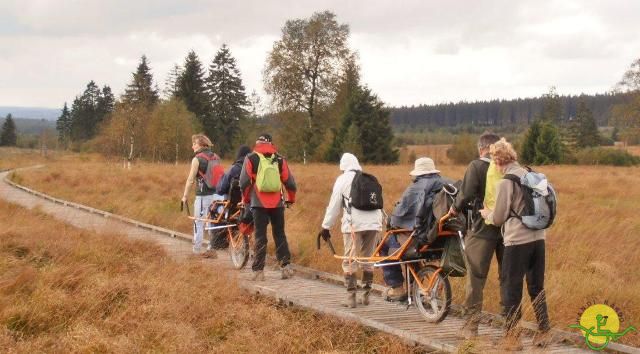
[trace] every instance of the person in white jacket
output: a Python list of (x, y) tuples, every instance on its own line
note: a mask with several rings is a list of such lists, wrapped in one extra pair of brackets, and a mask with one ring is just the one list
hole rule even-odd
[[(363, 256), (370, 257), (375, 249), (378, 234), (382, 228), (382, 214), (381, 210), (364, 211), (348, 206), (352, 182), (357, 171), (363, 171), (356, 157), (350, 153), (343, 153), (340, 162), (340, 170), (345, 172), (336, 179), (330, 200), (326, 210), (320, 235), (325, 241), (331, 237), (329, 231), (336, 221), (342, 209), (342, 218), (341, 231), (343, 235), (345, 257)], [(346, 259), (342, 264), (347, 290), (347, 298), (343, 306), (350, 307), (356, 307), (356, 296), (357, 286), (356, 273), (358, 268), (362, 268), (363, 295), (360, 302), (364, 305), (368, 305), (373, 277), (373, 265), (360, 263)]]

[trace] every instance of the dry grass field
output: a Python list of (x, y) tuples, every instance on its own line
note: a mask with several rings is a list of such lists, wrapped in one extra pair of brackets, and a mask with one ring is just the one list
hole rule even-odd
[[(565, 328), (576, 321), (580, 307), (591, 301), (615, 303), (623, 312), (625, 319), (623, 326), (640, 325), (640, 274), (635, 271), (640, 262), (640, 218), (637, 213), (640, 208), (640, 168), (572, 166), (549, 166), (538, 169), (547, 174), (559, 193), (559, 214), (556, 224), (547, 232), (547, 261), (546, 288), (552, 322), (559, 328)], [(179, 201), (187, 169), (187, 164), (178, 165), (137, 164), (132, 170), (123, 170), (120, 164), (105, 162), (53, 162), (43, 169), (19, 172), (13, 177), (16, 181), (59, 197), (69, 199), (145, 221), (187, 232), (191, 230), (190, 224), (184, 215), (178, 212)], [(287, 231), (295, 262), (331, 272), (340, 272), (339, 262), (331, 257), (325, 249), (320, 252), (315, 251), (315, 240), (334, 179), (340, 172), (337, 165), (318, 164), (304, 165), (293, 164), (291, 168), (299, 186), (297, 203), (287, 213)], [(379, 177), (384, 188), (387, 212), (391, 208), (409, 182), (408, 172), (413, 168), (408, 164), (390, 166), (365, 166), (365, 169)], [(486, 309), (498, 313), (499, 295), (495, 264), (486, 289)], [(465, 166), (438, 164), (438, 168), (448, 177), (462, 178)], [(454, 279), (454, 302), (460, 302), (463, 297), (463, 279)], [(633, 332), (620, 340), (624, 343), (640, 344), (640, 334)], [(337, 226), (332, 232), (337, 249), (342, 249)], [(533, 315), (529, 310), (525, 317), (531, 320)]]
[(412, 352), (417, 349), (402, 345), (397, 338), (346, 322), (299, 309), (281, 308), (270, 300), (250, 296), (226, 277), (197, 259), (191, 259), (180, 263), (171, 259), (161, 247), (139, 241), (132, 241), (121, 235), (96, 235), (61, 223), (37, 211), (30, 211), (0, 200), (0, 347), (3, 353), (86, 353), (183, 352), (249, 353), (259, 351), (265, 353), (335, 352), (388, 353)]

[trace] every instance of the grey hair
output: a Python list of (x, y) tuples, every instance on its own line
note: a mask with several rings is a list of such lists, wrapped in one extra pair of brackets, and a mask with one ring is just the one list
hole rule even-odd
[(479, 138), (477, 144), (477, 148), (480, 150), (486, 149), (490, 147), (493, 144), (500, 140), (500, 137), (496, 134), (489, 132), (484, 132)]

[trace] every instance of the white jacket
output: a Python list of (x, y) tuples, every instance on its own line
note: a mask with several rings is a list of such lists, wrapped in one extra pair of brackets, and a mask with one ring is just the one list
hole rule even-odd
[(349, 153), (344, 153), (340, 162), (340, 170), (345, 172), (337, 178), (335, 182), (330, 200), (325, 213), (324, 219), (322, 223), (322, 228), (327, 229), (331, 229), (337, 218), (342, 208), (342, 219), (341, 232), (347, 234), (352, 231), (352, 225), (354, 232), (367, 231), (373, 230), (378, 231), (382, 230), (382, 210), (365, 211), (352, 208), (350, 215), (344, 207), (343, 201), (349, 198), (351, 186), (356, 170), (361, 171), (362, 169), (356, 157)]

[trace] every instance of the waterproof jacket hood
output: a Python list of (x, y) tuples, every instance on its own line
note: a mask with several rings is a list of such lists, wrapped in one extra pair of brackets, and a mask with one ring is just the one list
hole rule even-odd
[(344, 153), (341, 158), (340, 163), (340, 170), (343, 171), (348, 171), (353, 170), (358, 171), (362, 171), (362, 169), (357, 159), (353, 154), (349, 153)]

